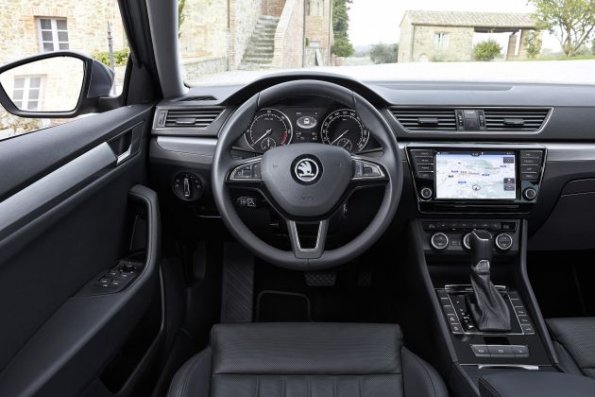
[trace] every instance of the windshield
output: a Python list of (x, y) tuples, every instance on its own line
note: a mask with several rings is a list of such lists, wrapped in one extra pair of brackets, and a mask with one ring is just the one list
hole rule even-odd
[(219, 85), (244, 84), (269, 74), (285, 70), (307, 69), (342, 74), (366, 81), (392, 80), (411, 81), (478, 81), (531, 82), (595, 84), (595, 0), (501, 0), (494, 2), (471, 0), (237, 0), (179, 0), (179, 42), (182, 67), (187, 85)]

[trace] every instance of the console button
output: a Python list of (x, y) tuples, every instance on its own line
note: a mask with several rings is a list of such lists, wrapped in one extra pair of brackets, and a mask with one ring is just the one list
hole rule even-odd
[(488, 345), (488, 350), (490, 354), (490, 357), (495, 358), (510, 358), (514, 357), (514, 354), (510, 346), (498, 345)]
[(451, 324), (459, 324), (457, 316), (454, 314), (450, 314), (448, 315), (447, 316), (448, 322)]
[(433, 157), (415, 157), (415, 160), (416, 164), (420, 165), (423, 164), (433, 164), (434, 160)]
[(512, 247), (513, 243), (513, 239), (509, 234), (505, 233), (502, 233), (497, 236), (495, 240), (495, 244), (497, 248), (503, 251), (507, 251), (508, 250)]
[(424, 230), (428, 231), (432, 230), (436, 230), (437, 226), (436, 223), (430, 222), (426, 222), (422, 225), (424, 226)]
[(515, 345), (511, 346), (512, 353), (514, 354), (515, 358), (525, 358), (529, 357), (529, 351), (528, 346), (524, 345)]
[(416, 165), (416, 169), (418, 172), (433, 172), (434, 170), (434, 165), (432, 164), (420, 164)]
[(530, 325), (524, 324), (526, 325), (521, 325), (521, 328), (524, 334), (528, 335), (532, 335), (535, 334), (534, 328), (529, 324)]
[(521, 165), (520, 169), (522, 173), (523, 172), (533, 172), (537, 173), (540, 169), (541, 168), (537, 165)]
[(433, 173), (429, 172), (418, 172), (417, 175), (418, 178), (425, 179), (433, 179)]
[(460, 325), (458, 324), (450, 324), (450, 327), (453, 334), (463, 334), (463, 331)]
[(526, 158), (532, 158), (541, 159), (543, 155), (543, 152), (540, 150), (522, 150), (520, 155), (521, 159)]
[(514, 309), (517, 315), (522, 316), (527, 315), (525, 308), (522, 306), (515, 306)]
[(490, 354), (486, 345), (471, 345), (471, 348), (473, 352), (476, 357), (484, 357), (489, 358)]
[(536, 158), (530, 157), (528, 158), (521, 158), (520, 162), (521, 166), (528, 165), (541, 165), (541, 160), (540, 158)]
[(522, 172), (521, 175), (521, 180), (530, 181), (537, 181), (539, 178), (539, 176), (537, 172)]
[(434, 249), (439, 250), (443, 250), (447, 248), (449, 244), (449, 240), (448, 236), (444, 233), (440, 232), (433, 234), (430, 240), (431, 245)]
[(433, 155), (433, 151), (429, 149), (411, 149), (410, 152), (413, 156), (420, 157), (432, 157)]
[(528, 316), (524, 315), (519, 315), (518, 318), (521, 325), (531, 325), (531, 322)]
[(455, 314), (455, 311), (453, 306), (451, 305), (443, 305), (443, 309), (446, 314)]
[(516, 226), (514, 222), (503, 222), (502, 225), (501, 229), (505, 231), (514, 231), (516, 228)]

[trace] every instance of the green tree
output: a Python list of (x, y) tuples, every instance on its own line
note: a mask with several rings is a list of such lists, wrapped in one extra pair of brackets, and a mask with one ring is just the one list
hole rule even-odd
[(349, 20), (348, 9), (353, 0), (333, 0), (333, 14), (332, 18), (333, 22), (334, 39), (334, 43), (331, 49), (332, 53), (340, 57), (349, 57), (354, 53), (354, 49), (348, 37)]
[[(114, 56), (114, 60), (115, 66), (124, 66), (127, 64), (130, 53), (130, 48), (124, 48), (119, 50), (115, 50), (113, 54)], [(97, 52), (93, 54), (93, 58), (97, 60), (110, 67), (109, 52), (107, 51), (103, 51), (101, 52)]]
[(377, 64), (392, 63), (396, 63), (398, 59), (398, 44), (386, 44), (380, 43), (373, 46), (370, 51), (370, 58), (373, 63)]
[(525, 42), (527, 54), (529, 58), (534, 58), (540, 54), (542, 46), (542, 41), (540, 33), (534, 30), (528, 32), (526, 37)]
[(473, 55), (475, 60), (480, 61), (491, 61), (501, 54), (502, 48), (496, 40), (490, 39), (485, 41), (481, 42), (474, 46), (473, 51)]
[(182, 25), (186, 19), (186, 15), (184, 11), (185, 9), (186, 4), (186, 0), (178, 0), (178, 38), (180, 37), (182, 32), (181, 29)]
[(593, 34), (595, 27), (595, 0), (530, 0), (528, 1), (536, 6), (535, 17), (541, 28), (546, 29), (557, 36), (563, 51), (566, 56), (573, 56)]

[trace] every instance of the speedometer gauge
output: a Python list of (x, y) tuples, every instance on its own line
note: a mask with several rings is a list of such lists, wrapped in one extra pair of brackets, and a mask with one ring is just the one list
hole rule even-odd
[(245, 134), (245, 138), (250, 147), (255, 150), (260, 152), (264, 152), (277, 146), (285, 145), (290, 143), (293, 137), (293, 132), (291, 123), (287, 116), (279, 110), (273, 109), (262, 109), (254, 116), (253, 120)]
[(365, 128), (356, 112), (351, 109), (340, 109), (333, 112), (326, 117), (322, 125), (321, 134), (321, 139), (323, 143), (342, 147), (351, 152), (358, 152), (364, 149), (368, 142), (369, 138), (369, 133)]

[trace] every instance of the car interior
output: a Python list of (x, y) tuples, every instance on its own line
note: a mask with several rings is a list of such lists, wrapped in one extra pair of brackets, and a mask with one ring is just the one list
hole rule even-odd
[[(152, 0), (119, 1), (131, 51), (122, 96), (108, 97), (113, 75), (98, 62), (71, 52), (46, 53), (1, 67), (0, 74), (17, 66), (54, 57), (75, 57), (83, 62), (85, 72), (78, 104), (74, 112), (44, 116), (61, 117), (90, 113), (70, 122), (0, 142), (0, 396), (170, 397), (211, 396), (501, 396), (594, 396), (595, 388), (595, 272), (591, 262), (595, 248), (595, 89), (589, 85), (532, 83), (361, 81), (343, 75), (316, 71), (274, 72), (247, 84), (185, 86), (178, 63), (176, 1)], [(4, 87), (0, 89), (0, 102), (8, 112), (25, 117), (44, 117), (15, 107)], [(461, 188), (463, 176), (480, 182), (469, 191)]]

